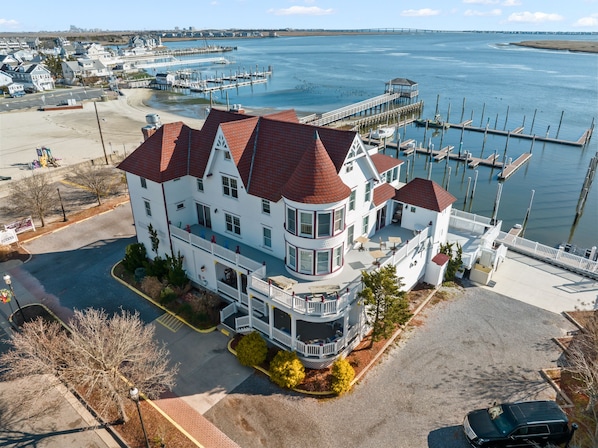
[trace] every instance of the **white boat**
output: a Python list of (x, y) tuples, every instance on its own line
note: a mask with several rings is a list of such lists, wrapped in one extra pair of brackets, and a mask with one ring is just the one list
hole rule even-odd
[(392, 137), (395, 131), (394, 127), (381, 127), (372, 131), (370, 135), (372, 137), (370, 138), (379, 139), (383, 139), (387, 138)]

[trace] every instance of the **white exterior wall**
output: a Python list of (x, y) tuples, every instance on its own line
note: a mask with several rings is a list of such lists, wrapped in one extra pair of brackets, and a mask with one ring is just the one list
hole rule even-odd
[[(146, 180), (147, 189), (142, 187), (140, 177), (126, 172), (129, 193), (131, 198), (131, 204), (136, 230), (138, 242), (145, 245), (148, 257), (154, 258), (155, 254), (151, 250), (151, 243), (148, 230), (150, 223), (157, 232), (160, 240), (158, 250), (159, 255), (163, 258), (166, 254), (171, 255), (171, 250), (166, 211), (164, 204), (161, 184)], [(151, 213), (151, 217), (146, 215), (145, 200), (150, 201)]]

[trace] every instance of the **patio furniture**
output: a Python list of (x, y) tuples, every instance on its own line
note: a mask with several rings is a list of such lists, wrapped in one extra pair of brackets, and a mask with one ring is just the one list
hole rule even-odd
[(267, 278), (271, 283), (280, 288), (286, 291), (287, 290), (291, 289), (292, 287), (298, 283), (296, 280), (288, 278), (284, 276), (280, 275), (276, 276), (272, 276)]
[(370, 241), (368, 237), (364, 236), (360, 236), (356, 238), (356, 241), (360, 243), (360, 245), (358, 249), (360, 251), (364, 251), (365, 249), (364, 244), (365, 244)]
[(369, 253), (375, 260), (374, 264), (379, 264), (378, 259), (383, 257), (386, 255), (384, 251), (378, 250), (372, 250), (374, 251), (370, 251)]
[(393, 244), (392, 249), (392, 250), (396, 250), (398, 245), (402, 244), (402, 240), (401, 237), (390, 236), (389, 238), (388, 236), (388, 241)]

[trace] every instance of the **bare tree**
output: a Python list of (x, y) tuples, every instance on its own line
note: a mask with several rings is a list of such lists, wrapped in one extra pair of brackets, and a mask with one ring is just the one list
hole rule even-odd
[(579, 334), (575, 336), (565, 354), (567, 364), (566, 369), (570, 371), (577, 382), (579, 391), (588, 397), (588, 404), (585, 411), (587, 416), (588, 424), (581, 422), (580, 431), (583, 430), (595, 445), (592, 446), (598, 446), (598, 312), (594, 311), (592, 315), (584, 324), (584, 328)]
[(108, 195), (117, 189), (121, 179), (113, 168), (102, 165), (85, 164), (77, 167), (74, 171), (74, 175), (70, 176), (70, 180), (81, 185), (93, 193), (99, 205), (101, 205), (101, 198)]
[(133, 314), (125, 311), (111, 317), (102, 310), (89, 309), (75, 312), (69, 330), (54, 322), (50, 323), (40, 319), (24, 325), (21, 332), (15, 334), (9, 342), (12, 348), (0, 356), (0, 374), (5, 381), (38, 374), (48, 374), (73, 388), (86, 399), (93, 400), (95, 410), (106, 419), (115, 411), (122, 420), (127, 421), (128, 417), (125, 410), (125, 402), (132, 384), (150, 398), (155, 398), (164, 391), (174, 386), (178, 365), (170, 365), (168, 350), (154, 340), (155, 327), (142, 323), (137, 312)]
[(21, 213), (33, 215), (39, 219), (43, 228), (45, 225), (45, 216), (50, 210), (54, 208), (55, 200), (48, 175), (44, 173), (36, 173), (34, 170), (30, 176), (26, 177), (19, 181), (12, 184), (10, 193), (11, 201), (15, 210)]

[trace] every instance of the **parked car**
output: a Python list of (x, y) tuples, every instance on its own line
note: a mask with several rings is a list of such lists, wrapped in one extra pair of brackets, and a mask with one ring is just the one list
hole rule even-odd
[(561, 445), (570, 441), (577, 426), (576, 423), (570, 426), (567, 416), (555, 401), (528, 401), (522, 402), (496, 404), (489, 408), (471, 411), (465, 417), (463, 426), (466, 437), (472, 447), (482, 447), (486, 448), (544, 446), (549, 443), (556, 445)]

